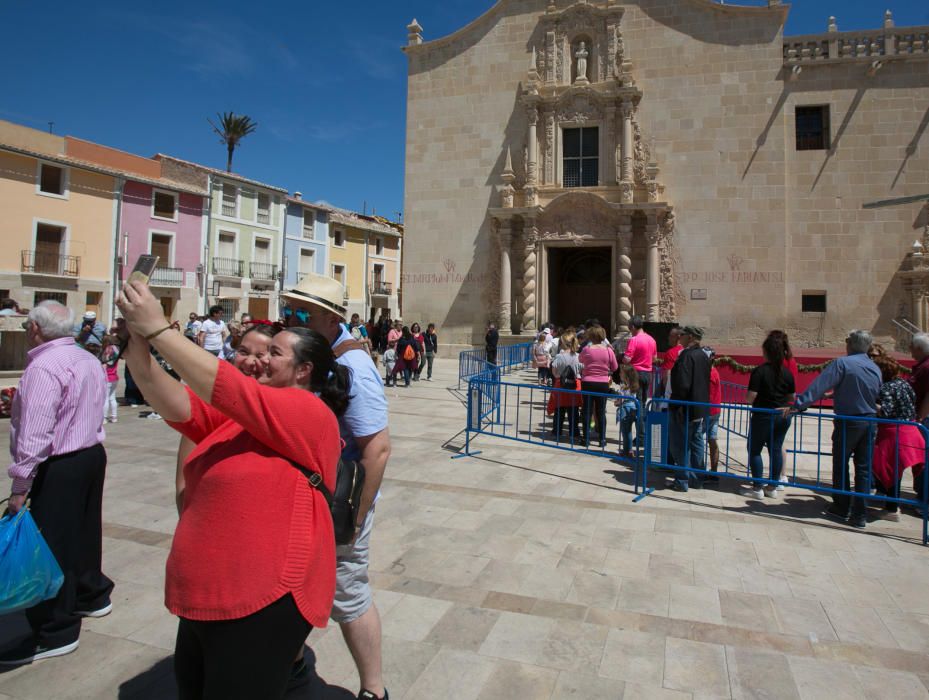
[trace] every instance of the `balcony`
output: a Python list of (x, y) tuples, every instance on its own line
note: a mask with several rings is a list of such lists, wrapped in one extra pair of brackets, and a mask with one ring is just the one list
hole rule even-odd
[(374, 280), (370, 286), (370, 294), (373, 296), (391, 296), (392, 292), (392, 287), (390, 283), (387, 283), (380, 280)]
[(184, 271), (182, 268), (160, 267), (156, 267), (151, 276), (150, 281), (150, 286), (163, 287), (184, 287)]
[(269, 263), (255, 262), (249, 263), (249, 275), (252, 280), (267, 281), (275, 281), (277, 278), (277, 265)]
[(243, 270), (244, 264), (242, 260), (231, 259), (227, 258), (213, 257), (213, 274), (218, 276), (239, 278), (243, 277)]
[(80, 277), (80, 256), (61, 255), (42, 251), (24, 250), (21, 253), (21, 271), (29, 273), (70, 277)]

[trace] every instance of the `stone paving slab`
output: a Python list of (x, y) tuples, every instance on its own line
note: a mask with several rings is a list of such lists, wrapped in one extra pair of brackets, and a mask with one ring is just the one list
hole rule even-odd
[[(879, 522), (860, 533), (820, 519), (825, 498), (792, 488), (777, 502), (749, 502), (735, 484), (681, 495), (664, 489), (635, 505), (630, 470), (607, 459), (484, 437), (476, 439), (477, 458), (449, 459), (463, 444), (464, 409), (451, 362), (439, 362), (435, 382), (389, 389), (393, 446), (372, 542), (371, 576), (383, 622), (385, 671), (392, 698), (747, 698), (929, 698), (929, 552), (919, 544), (920, 521), (904, 514), (900, 523)], [(164, 565), (176, 520), (173, 499), (175, 433), (161, 422), (142, 419), (139, 411), (122, 407), (119, 423), (108, 428), (109, 465), (104, 504), (104, 568), (117, 584), (111, 616), (86, 622), (77, 653), (0, 674), (0, 698), (105, 698), (162, 699), (175, 697), (171, 657), (177, 621), (163, 608)], [(352, 698), (357, 691), (357, 672), (337, 629), (314, 630), (308, 641), (321, 679), (292, 698)], [(0, 618), (0, 645), (23, 633), (22, 618)]]

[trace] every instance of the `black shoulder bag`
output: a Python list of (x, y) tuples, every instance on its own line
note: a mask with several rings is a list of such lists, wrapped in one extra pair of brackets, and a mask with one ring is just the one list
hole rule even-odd
[(319, 473), (311, 471), (291, 460), (292, 464), (305, 476), (309, 485), (322, 493), (329, 506), (332, 517), (336, 544), (341, 545), (350, 543), (355, 535), (355, 528), (360, 509), (361, 496), (365, 478), (365, 471), (363, 466), (355, 460), (345, 460), (340, 458), (338, 466), (335, 493), (330, 492)]

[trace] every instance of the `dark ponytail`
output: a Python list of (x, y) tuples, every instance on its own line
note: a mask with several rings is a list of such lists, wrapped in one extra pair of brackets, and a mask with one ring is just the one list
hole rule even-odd
[(293, 346), (295, 364), (311, 363), (313, 368), (311, 373), (309, 389), (318, 394), (322, 401), (339, 417), (344, 413), (348, 406), (351, 381), (351, 374), (349, 368), (338, 364), (328, 341), (321, 334), (303, 327), (292, 327), (282, 331), (294, 335), (297, 339)]
[(775, 369), (779, 370), (787, 357), (785, 345), (786, 338), (785, 334), (779, 331), (771, 331), (768, 335), (763, 343), (762, 347), (765, 357)]

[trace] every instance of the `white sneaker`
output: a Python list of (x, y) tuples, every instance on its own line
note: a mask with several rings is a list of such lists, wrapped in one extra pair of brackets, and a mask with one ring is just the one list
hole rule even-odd
[(147, 419), (152, 420), (162, 420), (162, 417), (156, 412), (150, 412), (146, 417)]
[(771, 486), (765, 486), (763, 490), (764, 496), (770, 498), (777, 498), (777, 487)]
[(113, 608), (112, 602), (101, 608), (89, 611), (75, 611), (75, 614), (82, 617), (95, 618), (101, 618), (111, 613)]
[(779, 479), (779, 483), (776, 488), (777, 491), (784, 491), (786, 486), (788, 483), (788, 479), (786, 476), (782, 475), (783, 476)]
[(760, 488), (750, 488), (748, 492), (749, 496), (756, 499), (763, 499), (765, 495), (764, 489)]

